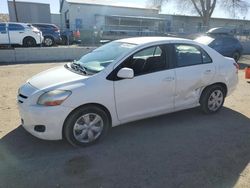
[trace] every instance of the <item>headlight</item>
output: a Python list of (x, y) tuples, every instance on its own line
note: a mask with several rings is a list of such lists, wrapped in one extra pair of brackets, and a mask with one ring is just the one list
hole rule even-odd
[(70, 96), (72, 92), (71, 91), (61, 90), (52, 90), (54, 91), (50, 91), (45, 93), (40, 96), (37, 102), (37, 104), (47, 106), (56, 106), (61, 104)]

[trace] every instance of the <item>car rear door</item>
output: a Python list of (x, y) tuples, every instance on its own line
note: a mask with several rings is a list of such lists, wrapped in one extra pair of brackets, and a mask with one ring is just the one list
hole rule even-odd
[(174, 70), (169, 68), (169, 57), (168, 50), (166, 45), (159, 45), (141, 50), (133, 55), (125, 61), (114, 71), (116, 75), (119, 70), (124, 67), (131, 68), (133, 69), (135, 75), (133, 79), (118, 79), (114, 81), (114, 88), (116, 105), (118, 117), (121, 122), (125, 122), (134, 120), (159, 114), (166, 112), (172, 111), (174, 107), (175, 76)]
[(0, 23), (0, 44), (8, 44), (9, 42), (7, 30), (6, 28), (6, 24), (4, 23)]
[(196, 106), (199, 102), (200, 95), (203, 88), (211, 84), (216, 71), (214, 64), (210, 56), (202, 49), (198, 46), (189, 44), (173, 44), (173, 50), (175, 53), (175, 66), (176, 80), (175, 103), (175, 110), (188, 108)]
[(8, 27), (10, 38), (11, 43), (14, 44), (20, 44), (20, 46), (23, 42), (23, 40), (26, 35), (24, 26), (23, 26), (20, 24), (18, 24), (10, 23)]

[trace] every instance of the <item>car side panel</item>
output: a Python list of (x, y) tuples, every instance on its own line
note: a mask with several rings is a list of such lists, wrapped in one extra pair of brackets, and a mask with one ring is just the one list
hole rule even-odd
[(207, 64), (203, 64), (191, 66), (176, 68), (176, 82), (175, 103), (175, 108), (178, 109), (185, 108), (191, 106), (193, 106), (199, 104), (200, 95), (202, 90), (207, 86), (212, 84), (214, 81), (214, 76), (216, 73), (216, 69), (214, 64), (213, 63), (209, 63)]
[[(62, 104), (67, 107), (71, 107), (74, 109), (83, 105), (95, 103), (95, 104), (99, 104), (105, 107), (110, 113), (112, 120), (112, 125), (115, 126), (120, 124), (120, 121), (119, 121), (117, 116), (115, 104), (114, 89), (113, 81), (110, 81), (105, 79), (107, 75), (106, 75), (104, 71), (93, 76), (88, 79), (84, 80), (84, 83), (80, 83), (76, 84), (75, 86), (69, 85), (71, 86), (63, 86), (60, 88), (67, 90), (72, 90), (74, 91), (68, 99)], [(76, 89), (73, 89), (74, 86)]]

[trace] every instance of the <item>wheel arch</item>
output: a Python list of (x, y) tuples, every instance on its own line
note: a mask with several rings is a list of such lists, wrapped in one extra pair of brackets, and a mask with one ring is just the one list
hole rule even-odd
[(222, 87), (224, 91), (225, 96), (227, 96), (228, 89), (226, 84), (222, 82), (218, 82), (214, 83), (205, 87), (202, 91), (200, 96), (199, 103), (201, 99), (203, 95), (203, 94), (209, 87), (217, 85)]
[(33, 39), (36, 43), (36, 39), (34, 37), (30, 36), (25, 36), (22, 41), (22, 45), (24, 45), (24, 41), (27, 39)]
[(110, 111), (109, 112), (108, 108), (101, 104), (97, 103), (88, 103), (77, 107), (71, 111), (65, 119), (63, 124), (62, 133), (62, 138), (65, 138), (64, 132), (65, 126), (67, 124), (65, 124), (69, 116), (73, 113), (80, 108), (86, 107), (89, 106), (93, 106), (97, 107), (101, 109), (107, 114), (109, 121), (109, 122), (112, 127), (112, 117)]
[(42, 37), (46, 38), (50, 38), (54, 40), (55, 40), (53, 35), (47, 34), (46, 34)]

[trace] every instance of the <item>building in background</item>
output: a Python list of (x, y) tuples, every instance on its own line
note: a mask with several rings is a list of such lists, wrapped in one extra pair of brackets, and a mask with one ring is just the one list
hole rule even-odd
[(158, 10), (153, 8), (138, 7), (137, 5), (124, 4), (120, 2), (111, 1), (105, 0), (60, 0), (60, 7), (61, 19), (62, 23), (61, 27), (72, 30), (78, 30), (85, 31), (84, 34), (89, 33), (89, 35), (97, 35), (105, 36), (106, 39), (112, 39), (130, 36), (151, 35), (158, 35), (164, 33), (164, 19), (160, 18)]
[(51, 23), (56, 25), (60, 27), (61, 25), (61, 15), (59, 14), (52, 13), (51, 16)]
[[(60, 0), (60, 14), (50, 14), (50, 5), (42, 3), (22, 2), (18, 1), (16, 2), (17, 10), (17, 14), (20, 22), (37, 23), (52, 23), (58, 25), (62, 31), (70, 34), (75, 33), (76, 38), (80, 38), (84, 42), (88, 43), (94, 40), (106, 39), (111, 40), (135, 36), (160, 36), (173, 35), (187, 37), (205, 32), (209, 29), (203, 26), (201, 18), (197, 16), (160, 14), (158, 9), (142, 7), (135, 4), (122, 3), (114, 0)], [(250, 36), (250, 20), (227, 19), (223, 18), (212, 18), (210, 22), (210, 28), (216, 27), (224, 27), (229, 28), (239, 35), (245, 34)], [(15, 22), (16, 18), (13, 5), (13, 1), (8, 1), (9, 15), (10, 21)]]
[[(201, 18), (197, 16), (177, 15), (163, 14), (158, 15), (165, 20), (166, 20), (166, 32), (175, 33), (179, 33), (179, 34), (183, 33), (187, 35), (205, 32), (210, 29), (208, 28), (203, 26)], [(227, 18), (211, 18), (210, 23), (210, 28), (220, 27), (224, 27), (229, 29), (234, 30), (235, 33), (242, 34), (249, 32), (250, 28), (250, 20), (231, 19)]]
[[(50, 6), (49, 4), (40, 3), (24, 2), (16, 1), (17, 14), (19, 21), (19, 22), (30, 23), (51, 23), (51, 19)], [(13, 3), (13, 1), (8, 1), (8, 6), (10, 21), (12, 22), (16, 22), (16, 18)]]
[[(76, 31), (81, 31), (81, 35), (90, 38), (94, 35), (106, 39), (111, 39), (122, 38), (130, 36), (141, 36), (160, 35), (175, 34), (179, 36), (185, 36), (204, 32), (210, 29), (203, 26), (201, 18), (197, 16), (176, 15), (160, 14), (158, 10), (153, 8), (138, 7), (138, 5), (124, 4), (120, 2), (105, 0), (60, 0), (61, 28)], [(242, 20), (218, 18), (212, 18), (210, 24), (210, 28), (217, 27), (226, 27), (235, 30), (235, 33), (247, 33), (250, 29), (250, 20)]]

